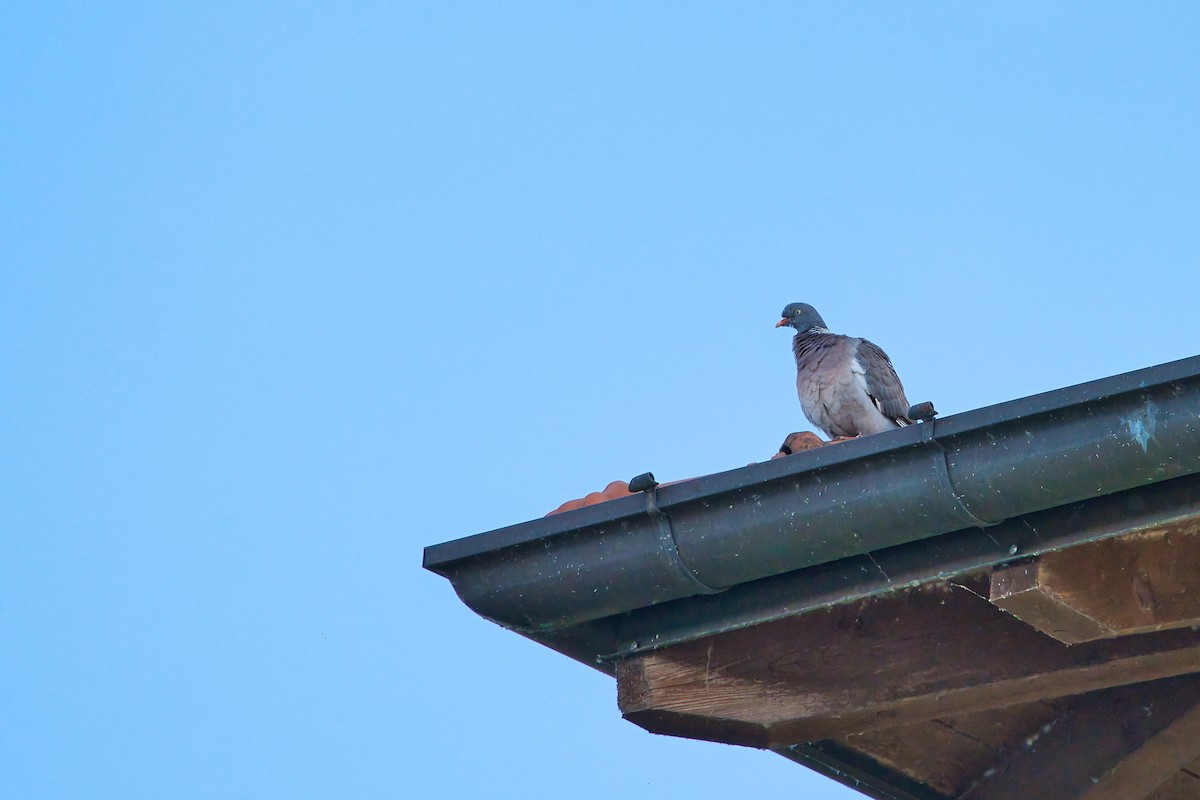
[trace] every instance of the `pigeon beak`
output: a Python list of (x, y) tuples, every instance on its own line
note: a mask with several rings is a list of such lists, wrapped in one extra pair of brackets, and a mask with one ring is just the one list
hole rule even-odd
[(775, 328), (781, 327), (785, 326), (789, 324), (789, 319), (785, 317), (775, 324)]

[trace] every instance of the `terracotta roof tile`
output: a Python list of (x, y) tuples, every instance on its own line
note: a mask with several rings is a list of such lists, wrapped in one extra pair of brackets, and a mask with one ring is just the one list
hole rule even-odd
[(600, 492), (593, 492), (582, 498), (568, 501), (549, 513), (547, 516), (603, 502), (632, 494), (629, 490), (627, 482), (618, 480), (610, 483)]
[[(631, 495), (627, 481), (618, 481), (610, 482), (601, 492), (592, 492), (584, 497), (568, 501), (551, 511), (546, 516), (552, 515)], [(816, 448), (827, 444), (812, 432), (794, 432), (787, 437), (777, 453), (770, 457), (773, 459)]]

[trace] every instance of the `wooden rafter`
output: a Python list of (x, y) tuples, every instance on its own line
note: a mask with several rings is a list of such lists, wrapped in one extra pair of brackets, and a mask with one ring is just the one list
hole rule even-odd
[(761, 747), (774, 747), (990, 709), (1200, 671), (1200, 632), (1182, 629), (1072, 646), (1053, 640), (988, 603), (986, 578), (966, 584), (925, 587), (716, 635), (631, 658), (618, 665), (618, 701), (624, 717), (654, 732)]
[(1192, 520), (1186, 532), (1156, 530), (1103, 540), (1043, 555), (1036, 561), (995, 571), (990, 581), (991, 602), (1059, 641), (1074, 643), (1200, 624), (1200, 524)]
[(960, 800), (1009, 800), (1013, 798), (1051, 797), (1060, 800), (1138, 800), (1152, 793), (1200, 755), (1200, 676), (1190, 675), (1094, 692), (1077, 699), (1062, 718), (1034, 733), (1001, 764), (992, 766), (974, 786), (960, 796)]

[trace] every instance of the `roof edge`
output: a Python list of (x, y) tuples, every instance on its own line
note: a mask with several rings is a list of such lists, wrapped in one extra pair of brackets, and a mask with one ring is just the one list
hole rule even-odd
[(551, 630), (926, 538), (1200, 472), (1200, 355), (817, 450), (685, 482), (425, 549), (424, 566), (449, 578), (462, 599), (477, 612), (501, 624), (533, 632)]

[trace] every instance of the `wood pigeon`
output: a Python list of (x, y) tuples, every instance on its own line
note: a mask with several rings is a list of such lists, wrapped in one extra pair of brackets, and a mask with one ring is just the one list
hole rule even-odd
[(792, 345), (797, 367), (797, 390), (802, 410), (810, 422), (831, 438), (852, 437), (882, 432), (911, 424), (910, 409), (903, 387), (889, 358), (882, 349), (868, 340), (832, 333), (816, 310), (807, 303), (791, 303), (785, 307), (776, 327), (788, 326), (796, 330)]

